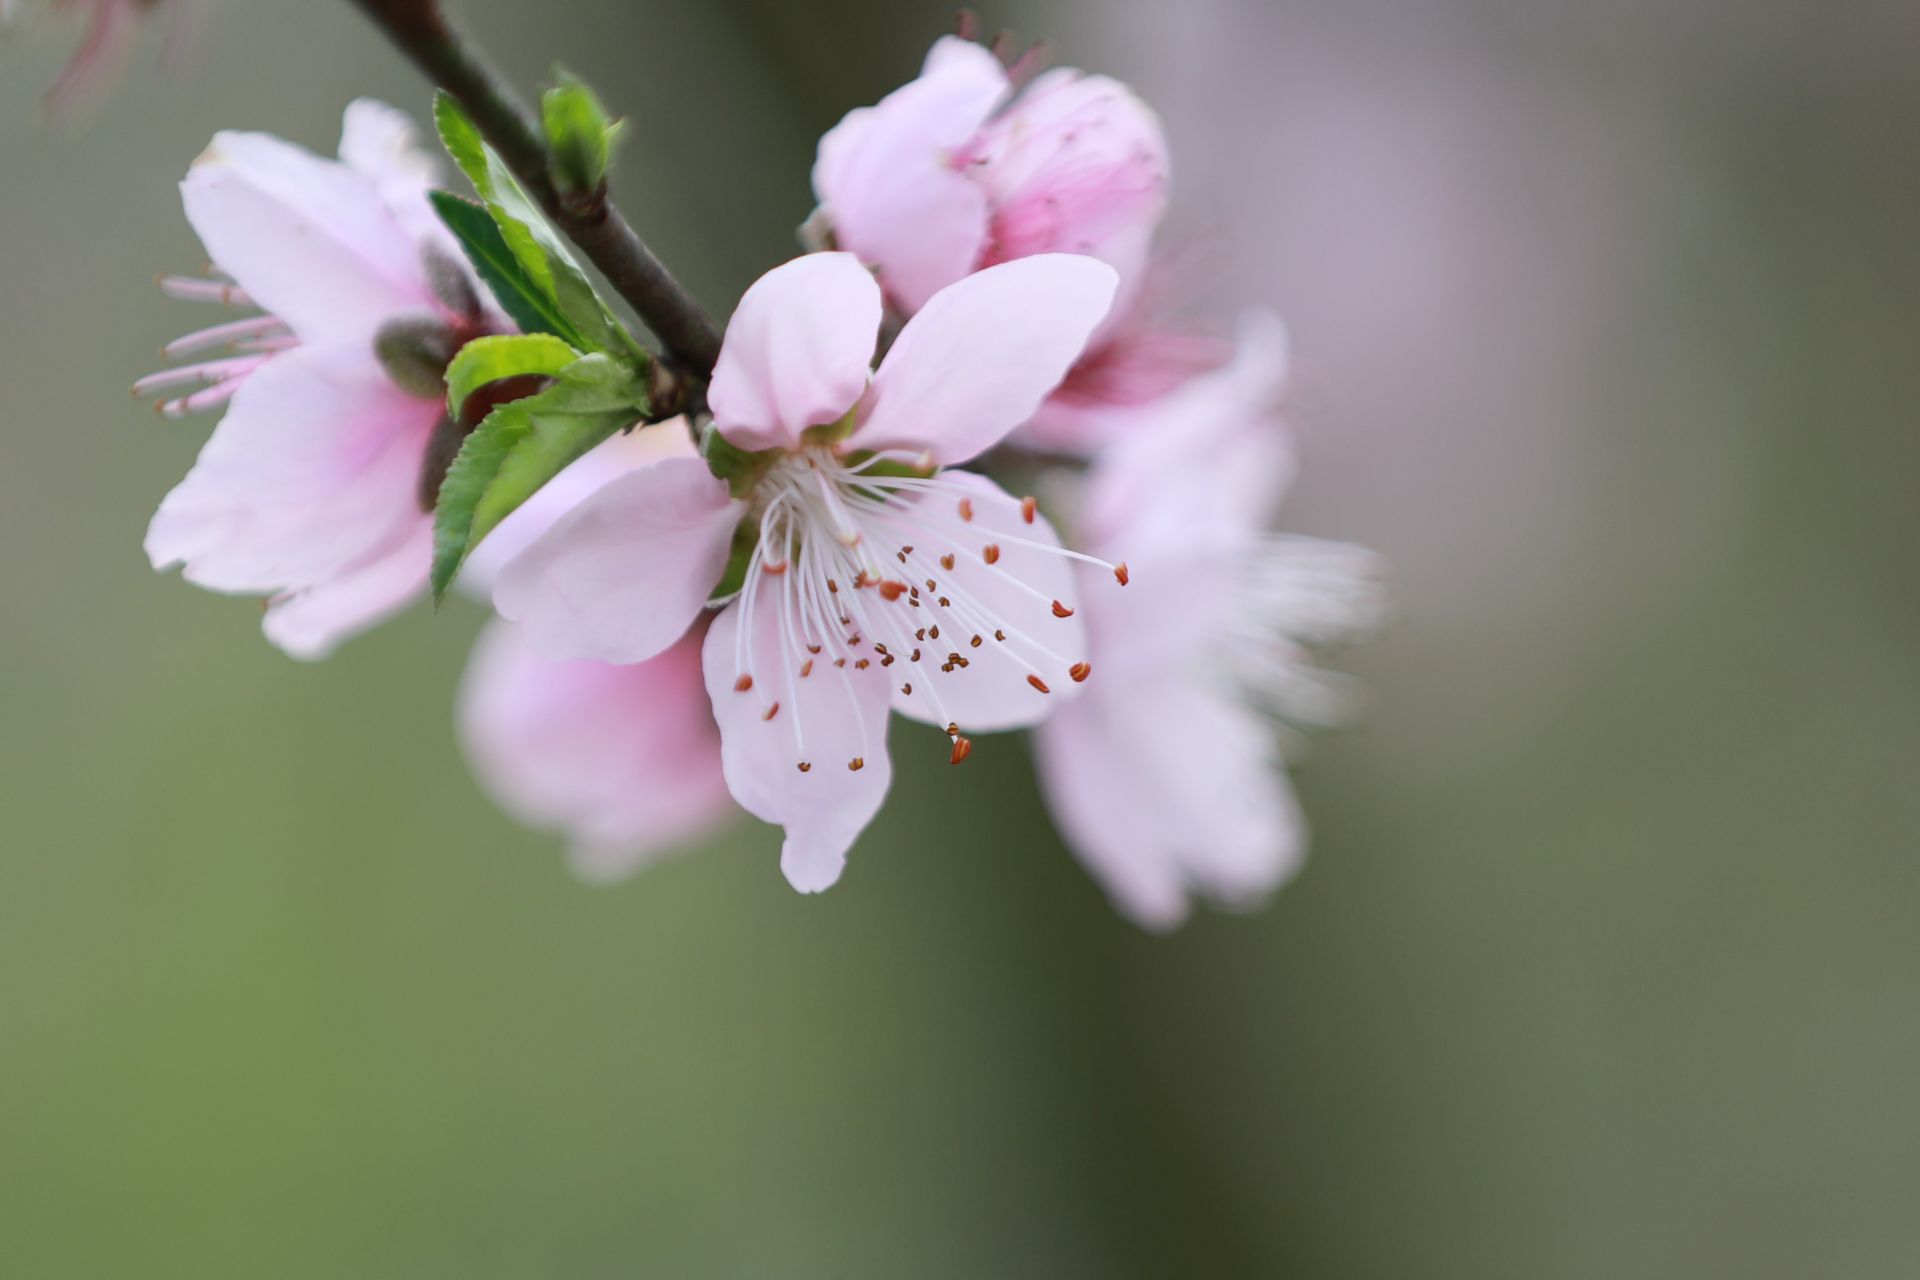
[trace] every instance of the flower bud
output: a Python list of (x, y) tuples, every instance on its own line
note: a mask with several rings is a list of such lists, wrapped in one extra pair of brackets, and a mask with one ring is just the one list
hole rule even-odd
[(436, 317), (421, 315), (395, 317), (380, 326), (374, 338), (375, 355), (394, 384), (410, 394), (437, 399), (445, 395), (445, 372), (461, 344), (451, 325)]

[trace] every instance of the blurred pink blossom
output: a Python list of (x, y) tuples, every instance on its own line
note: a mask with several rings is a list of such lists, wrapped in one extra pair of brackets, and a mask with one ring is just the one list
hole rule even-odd
[(1084, 591), (1091, 656), (1106, 677), (1036, 730), (1036, 758), (1049, 804), (1068, 843), (1125, 914), (1148, 928), (1169, 928), (1183, 920), (1195, 895), (1229, 906), (1249, 905), (1279, 885), (1298, 866), (1307, 838), (1281, 754), (1283, 727), (1324, 724), (1340, 715), (1342, 688), (1313, 664), (1314, 650), (1353, 640), (1381, 623), (1384, 606), (1374, 556), (1354, 546), (1265, 532), (1293, 472), (1292, 446), (1278, 412), (1287, 361), (1278, 319), (1260, 312), (1247, 318), (1232, 363), (1187, 383), (1099, 457), (1088, 483), (1083, 520), (1090, 550), (1111, 555), (1124, 545), (1138, 583), (1127, 593)]
[(169, 47), (178, 49), (189, 23), (189, 12), (200, 0), (0, 0), (0, 24), (24, 23), (50, 12), (79, 14), (86, 25), (80, 44), (48, 93), (48, 107), (57, 114), (67, 114), (102, 97), (122, 73), (145, 18), (164, 8), (173, 10)]
[(679, 641), (723, 576), (743, 522), (758, 533), (737, 596), (717, 614), (702, 645), (705, 683), (720, 730), (726, 783), (743, 809), (787, 829), (781, 867), (796, 889), (819, 892), (839, 879), (849, 847), (880, 807), (891, 777), (885, 741), (889, 709), (948, 729), (954, 763), (971, 748), (959, 728), (1006, 729), (1037, 723), (1087, 677), (1069, 556), (1033, 505), (968, 472), (938, 472), (993, 447), (1057, 384), (1111, 304), (1116, 273), (1088, 257), (1044, 254), (978, 272), (936, 294), (904, 328), (877, 371), (871, 369), (884, 303), (872, 275), (849, 253), (806, 255), (771, 271), (748, 290), (731, 320), (708, 395), (716, 431), (733, 449), (762, 453), (738, 479), (740, 497), (697, 460), (669, 459), (603, 486), (501, 570), (494, 603), (546, 658), (624, 663), (647, 661)]

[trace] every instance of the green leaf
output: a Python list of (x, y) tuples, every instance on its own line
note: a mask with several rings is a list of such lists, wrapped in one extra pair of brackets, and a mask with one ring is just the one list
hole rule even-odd
[(449, 415), (458, 419), (469, 396), (480, 387), (499, 380), (527, 375), (556, 376), (581, 357), (581, 353), (564, 341), (550, 334), (519, 334), (480, 337), (465, 344), (446, 368), (445, 379)]
[(445, 191), (432, 191), (428, 195), (437, 213), (461, 244), (466, 256), (505, 312), (523, 332), (551, 333), (577, 347), (587, 344), (556, 303), (526, 272), (504, 239), (489, 210), (473, 202)]
[(556, 87), (546, 90), (542, 98), (542, 116), (552, 159), (553, 177), (562, 193), (596, 193), (605, 185), (615, 139), (624, 126), (619, 122), (609, 120), (602, 104), (588, 86), (563, 68), (555, 68)]
[(502, 239), (540, 294), (551, 302), (582, 340), (574, 345), (593, 350), (632, 353), (637, 346), (598, 296), (565, 241), (501, 159), (486, 143), (453, 98), (443, 91), (436, 96), (435, 117), (442, 141), (455, 163), (470, 180), (495, 221)]
[(436, 603), (443, 597), (471, 549), (556, 474), (597, 444), (646, 415), (646, 388), (631, 369), (602, 354), (589, 354), (556, 371), (553, 384), (533, 395), (498, 406), (466, 439), (442, 483), (435, 508), (434, 553), (431, 581)]

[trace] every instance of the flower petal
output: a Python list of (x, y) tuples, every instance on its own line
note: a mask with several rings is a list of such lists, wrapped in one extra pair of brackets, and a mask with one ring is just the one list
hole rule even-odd
[(806, 427), (838, 421), (859, 399), (868, 382), (883, 306), (879, 289), (870, 274), (851, 253), (806, 254), (766, 273), (747, 290), (730, 320), (707, 397), (718, 429), (731, 444), (746, 450), (796, 446)]
[(477, 640), (459, 692), (458, 725), (462, 745), (478, 778), (499, 805), (528, 826), (563, 830), (570, 838), (572, 863), (586, 877), (602, 881), (632, 872), (724, 821), (732, 809), (720, 767), (720, 744), (700, 674), (699, 634), (690, 633), (657, 656), (640, 663), (552, 662), (539, 658), (515, 625), (495, 619)]
[[(738, 602), (725, 608), (710, 629), (702, 652), (706, 686), (721, 733), (726, 781), (735, 800), (750, 813), (786, 829), (780, 866), (794, 889), (810, 893), (827, 889), (839, 879), (850, 847), (881, 806), (892, 775), (886, 745), (889, 682), (877, 665), (862, 671), (821, 660), (802, 676), (805, 658), (783, 636), (783, 603), (772, 591), (793, 590), (794, 574), (775, 579), (775, 588), (756, 597), (750, 611)], [(742, 675), (751, 672), (751, 684), (741, 690)]]
[(426, 590), (432, 550), (432, 522), (423, 515), (398, 545), (368, 557), (365, 562), (338, 575), (270, 601), (263, 622), (263, 631), (271, 642), (293, 658), (314, 661), (326, 658), (341, 643), (387, 619), (420, 597)]
[(375, 182), (347, 165), (323, 159), (271, 135), (222, 131), (190, 170), (180, 187), (187, 216), (216, 266), (231, 275), (262, 308), (279, 316), (306, 342), (367, 343), (383, 321), (398, 312), (435, 305), (415, 239), (391, 214)]
[(988, 449), (1031, 416), (1050, 391), (1061, 382), (1112, 302), (1118, 278), (1112, 268), (1094, 258), (1048, 253), (982, 270), (941, 291), (906, 325), (875, 376), (862, 406), (860, 423), (849, 443), (858, 448), (925, 450), (944, 466), (960, 463)]
[(187, 580), (220, 591), (267, 592), (312, 585), (360, 563), (422, 519), (416, 497), (419, 472), (440, 405), (399, 391), (365, 349), (305, 346), (280, 354), (247, 377), (186, 478), (163, 501), (147, 533), (146, 548), (156, 569), (184, 565)]
[(1276, 763), (1267, 726), (1249, 711), (1175, 677), (1098, 691), (1063, 710), (1035, 733), (1036, 760), (1047, 801), (1067, 842), (1125, 915), (1147, 928), (1168, 929), (1184, 920), (1189, 893), (1238, 909), (1254, 905), (1297, 870), (1306, 845), (1305, 826), (1284, 770)]
[(593, 659), (619, 663), (639, 662), (666, 650), (697, 617), (726, 565), (731, 537), (744, 509), (698, 459), (671, 459), (617, 479), (593, 493), (502, 569), (492, 595), (501, 615), (524, 624), (527, 640), (538, 654), (553, 660)]
[[(914, 613), (916, 623), (937, 625), (940, 634), (919, 644), (923, 659), (917, 672), (906, 668), (892, 690), (894, 709), (913, 719), (943, 727), (953, 722), (968, 731), (998, 731), (1037, 724), (1083, 690), (1072, 671), (1089, 656), (1075, 577), (1070, 560), (1027, 543), (1058, 548), (1059, 537), (1042, 515), (1027, 523), (1022, 503), (983, 477), (964, 472), (944, 472), (941, 478), (967, 490), (971, 520), (961, 519), (951, 494), (925, 495), (902, 517), (915, 526), (915, 564), (927, 566)], [(1123, 592), (1110, 576), (1093, 590)], [(1100, 680), (1102, 674), (1080, 668), (1083, 679)], [(889, 607), (900, 608), (909, 604), (904, 596)]]
[(891, 300), (905, 312), (917, 311), (935, 292), (971, 272), (984, 250), (988, 227), (987, 196), (958, 164), (970, 140), (1012, 91), (1006, 72), (991, 52), (972, 42), (946, 36), (932, 47), (920, 77), (883, 98), (876, 106), (854, 110), (822, 138), (813, 174), (813, 188), (834, 230), (835, 242), (875, 268)]
[(364, 98), (353, 101), (345, 110), (338, 156), (344, 164), (370, 179), (393, 218), (418, 242), (432, 240), (459, 256), (458, 245), (434, 211), (426, 196), (429, 190), (443, 181), (443, 167), (435, 151), (423, 144), (419, 126), (409, 114), (375, 99)]

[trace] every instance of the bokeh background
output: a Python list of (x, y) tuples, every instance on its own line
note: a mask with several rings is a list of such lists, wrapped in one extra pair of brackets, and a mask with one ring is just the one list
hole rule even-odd
[[(1295, 330), (1308, 457), (1289, 527), (1374, 544), (1397, 563), (1402, 624), (1351, 664), (1373, 690), (1367, 727), (1323, 742), (1300, 779), (1318, 837), (1308, 872), (1264, 911), (1150, 938), (1118, 919), (1049, 833), (1018, 741), (990, 744), (961, 772), (907, 742), (897, 792), (833, 893), (801, 899), (774, 870), (775, 832), (754, 825), (611, 890), (576, 883), (552, 840), (515, 829), (475, 790), (452, 743), (449, 706), (478, 610), (417, 611), (317, 667), (286, 661), (259, 638), (255, 609), (152, 574), (139, 536), (207, 426), (159, 422), (124, 391), (197, 316), (151, 288), (153, 273), (201, 264), (172, 185), (215, 128), (260, 127), (330, 150), (344, 102), (365, 93), (424, 110), (426, 90), (344, 2), (227, 0), (182, 66), (156, 71), (150, 46), (119, 94), (78, 128), (41, 121), (37, 102), (70, 43), (52, 30), (0, 50), (0, 1272), (9, 1277), (1065, 1277), (1911, 1276), (1920, 1270), (1920, 583), (1920, 249), (1920, 10), (1908, 1), (1133, 0), (988, 6), (985, 18), (1134, 83), (1163, 112), (1177, 156), (1175, 239), (1200, 247), (1196, 290), (1219, 307), (1274, 301)], [(561, 58), (636, 121), (619, 198), (716, 312), (791, 248), (817, 134), (908, 76), (951, 15), (940, 2), (467, 0), (460, 8), (523, 84)]]

